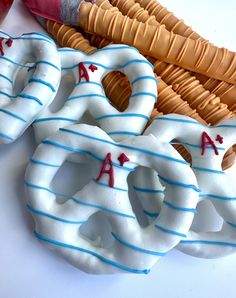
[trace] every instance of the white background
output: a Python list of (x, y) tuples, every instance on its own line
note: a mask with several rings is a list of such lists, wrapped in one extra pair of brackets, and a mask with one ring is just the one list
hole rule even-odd
[[(0, 275), (0, 298), (31, 298), (64, 297), (68, 298), (107, 297), (133, 297), (137, 298), (149, 296), (173, 298), (197, 298), (201, 297), (206, 298), (217, 297), (231, 298), (236, 297), (236, 255), (216, 260), (203, 260), (187, 256), (175, 250), (171, 251), (168, 255), (160, 260), (148, 276), (125, 275), (103, 276), (93, 276), (85, 274), (74, 268), (63, 260), (46, 249), (32, 236), (33, 222), (25, 207), (23, 180), (25, 168), (28, 161), (36, 146), (33, 139), (33, 134), (30, 128), (16, 143), (5, 146), (0, 146)], [(161, 0), (161, 3), (173, 11), (181, 18), (185, 19), (195, 30), (215, 44), (226, 47), (236, 51), (236, 20), (235, 16), (236, 8), (236, 1), (232, 0), (221, 1), (217, 0)], [(36, 31), (44, 31), (29, 14), (20, 2), (16, 0), (12, 9), (1, 27), (9, 33), (15, 35), (25, 32)]]

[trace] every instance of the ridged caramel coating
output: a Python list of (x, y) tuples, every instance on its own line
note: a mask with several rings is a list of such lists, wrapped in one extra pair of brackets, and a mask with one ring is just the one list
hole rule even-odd
[(169, 11), (158, 2), (155, 0), (135, 0), (136, 3), (139, 3), (141, 7), (148, 11), (151, 16), (155, 16), (156, 20), (161, 24), (165, 25), (167, 30), (171, 31), (179, 35), (196, 40), (206, 41), (205, 40), (204, 38), (203, 38), (198, 34), (192, 30), (192, 28), (186, 25), (183, 20), (178, 19), (173, 13)]
[(234, 115), (228, 108), (226, 104), (221, 103), (220, 98), (215, 95), (216, 94), (211, 93), (202, 86), (199, 81), (188, 72), (183, 69), (170, 64), (168, 65), (164, 62), (158, 61), (154, 62), (155, 71), (168, 85), (172, 85), (173, 89), (179, 94), (181, 94), (182, 98), (188, 102), (192, 109), (196, 109), (199, 114), (205, 121), (214, 125), (223, 120), (224, 119), (228, 119), (233, 117)]
[(207, 43), (201, 43), (201, 41), (183, 37), (168, 31), (162, 26), (157, 27), (146, 23), (145, 24), (121, 15), (113, 13), (108, 10), (103, 10), (96, 5), (87, 2), (83, 2), (80, 7), (78, 21), (80, 26), (87, 32), (100, 35), (117, 43), (123, 43), (131, 45), (137, 48), (145, 54), (182, 67), (194, 72), (198, 72), (203, 74), (220, 80), (224, 80), (230, 83), (236, 83), (236, 54), (223, 48), (218, 48)]
[(96, 2), (95, 2), (97, 6), (103, 9), (108, 10), (114, 13), (118, 13), (121, 14), (121, 13), (118, 8), (112, 5), (109, 1), (110, 0), (96, 0)]
[(196, 74), (197, 79), (202, 83), (204, 88), (215, 94), (220, 97), (221, 101), (226, 104), (227, 104), (229, 109), (234, 113), (236, 113), (236, 86), (223, 81), (220, 81), (212, 78), (208, 78), (199, 74)]
[[(195, 89), (191, 95), (191, 96), (183, 96), (183, 99), (188, 101), (189, 98), (191, 104), (194, 97), (196, 98), (197, 105), (196, 106), (194, 100), (192, 108), (196, 108), (203, 118), (208, 121), (215, 124), (216, 123), (223, 119), (232, 117), (231, 113), (226, 109), (225, 110), (226, 106), (220, 103), (220, 99), (214, 100), (217, 97), (213, 94), (209, 94), (199, 83), (192, 75), (192, 79), (189, 72), (184, 72), (184, 70), (180, 71), (180, 68), (172, 65), (171, 69), (174, 73), (178, 69), (177, 75), (180, 74), (182, 78), (186, 78), (191, 82), (188, 90), (190, 91), (191, 87), (195, 87)], [(145, 18), (142, 19), (135, 16), (140, 14), (136, 13), (140, 11), (142, 12), (143, 10), (137, 2), (135, 6), (135, 0), (111, 0), (112, 4), (117, 6), (124, 16), (125, 15), (131, 18), (137, 18), (138, 21), (144, 22), (148, 22), (150, 19), (148, 12), (146, 10)], [(162, 63), (162, 67), (163, 71), (170, 66), (166, 63)], [(182, 96), (181, 90), (174, 90), (179, 94)], [(154, 63), (154, 59), (151, 59), (151, 62)], [(182, 90), (186, 93), (186, 88)], [(159, 24), (157, 21), (156, 25), (159, 26)], [(202, 99), (202, 102), (199, 100)], [(204, 105), (207, 104), (207, 106)]]
[(160, 25), (156, 20), (155, 16), (150, 16), (147, 10), (146, 10), (139, 5), (139, 3), (135, 3), (135, 0), (110, 0), (110, 1), (112, 5), (117, 7), (123, 15), (127, 15), (128, 16), (132, 19), (136, 19), (141, 22), (146, 23), (146, 22), (150, 24), (155, 26), (159, 26)]
[(78, 49), (88, 54), (89, 54), (95, 51), (96, 49), (95, 47), (91, 47), (91, 46), (88, 40), (84, 38), (82, 34), (78, 32), (75, 28), (61, 24), (55, 22), (50, 20), (47, 20), (46, 24), (46, 28), (47, 30), (57, 42), (60, 46), (65, 47), (70, 47), (76, 49)]

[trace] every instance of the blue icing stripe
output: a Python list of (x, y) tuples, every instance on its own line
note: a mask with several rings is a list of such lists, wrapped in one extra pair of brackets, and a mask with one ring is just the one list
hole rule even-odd
[(38, 103), (39, 105), (43, 105), (43, 104), (37, 97), (33, 96), (23, 93), (22, 93), (17, 96), (25, 99), (27, 99), (32, 100)]
[(70, 97), (64, 101), (67, 102), (73, 100), (84, 98), (85, 99), (90, 99), (90, 97), (98, 97), (104, 99), (110, 103), (110, 102), (106, 96), (98, 94), (87, 94), (83, 95)]
[(35, 82), (33, 83), (38, 83), (50, 88), (53, 92), (56, 92), (56, 89), (49, 83), (45, 81), (38, 78), (32, 77), (29, 81), (29, 83)]
[[(102, 64), (98, 63), (94, 61), (84, 61), (83, 64), (88, 65), (92, 64), (105, 69), (110, 70), (116, 70), (124, 68), (134, 63), (146, 64), (150, 66), (152, 69), (153, 70), (154, 68), (152, 64), (146, 60), (140, 59), (133, 59), (135, 60), (131, 60), (126, 63), (122, 65), (115, 65), (111, 67), (110, 66), (106, 66)], [(79, 67), (78, 66), (78, 64), (76, 64), (69, 67), (62, 67), (62, 70), (68, 70)]]
[(27, 33), (23, 33), (22, 36), (36, 35), (44, 37), (48, 39), (49, 40), (54, 43), (53, 39), (51, 39), (48, 35), (38, 32), (31, 32)]
[(47, 61), (41, 60), (37, 61), (32, 67), (29, 67), (29, 70), (34, 69), (35, 69), (37, 65), (44, 64), (48, 65), (56, 69), (56, 70), (61, 71), (61, 69), (52, 63)]
[(119, 188), (114, 186), (112, 187), (109, 186), (109, 185), (102, 182), (98, 181), (95, 179), (93, 179), (94, 182), (99, 185), (112, 189), (124, 192), (128, 192), (128, 189)]
[(9, 111), (5, 109), (0, 109), (0, 112), (2, 112), (8, 115), (21, 121), (26, 123), (27, 121), (18, 115)]
[(11, 137), (2, 132), (0, 132), (0, 138), (4, 138), (8, 140), (12, 141), (15, 139)]
[(46, 42), (52, 45), (54, 45), (54, 43), (47, 39), (43, 38), (29, 37), (23, 37), (19, 38), (18, 37), (14, 38), (10, 38), (14, 40), (20, 39), (23, 40), (37, 40)]
[(46, 187), (30, 183), (31, 182), (25, 181), (24, 180), (25, 185), (30, 188), (42, 190), (50, 193), (56, 195), (54, 196), (58, 196), (69, 199), (78, 204), (91, 207), (94, 208), (110, 213), (114, 215), (119, 216), (126, 218), (132, 219), (136, 219), (136, 217), (132, 215), (126, 214), (110, 209), (97, 204), (85, 202), (73, 197), (69, 196), (59, 193), (57, 193), (50, 189)]
[(6, 76), (2, 74), (0, 74), (0, 77), (4, 78), (6, 80), (12, 84), (13, 84), (13, 81), (9, 78)]
[(144, 249), (136, 246), (122, 239), (114, 233), (113, 232), (111, 233), (112, 235), (115, 239), (116, 240), (123, 245), (128, 247), (132, 249), (140, 252), (146, 254), (154, 255), (159, 256), (163, 256), (167, 254), (164, 252), (160, 252)]
[(231, 226), (231, 227), (236, 228), (236, 224), (232, 223), (227, 221), (226, 223)]
[(32, 207), (28, 204), (27, 203), (27, 208), (32, 212), (41, 216), (47, 217), (51, 219), (65, 223), (72, 224), (78, 224), (80, 225), (86, 222), (87, 221), (74, 221), (62, 218), (45, 212), (40, 210), (38, 210)]
[(0, 95), (1, 94), (9, 98), (16, 98), (16, 96), (14, 96), (2, 91), (0, 91)]
[(135, 191), (147, 193), (159, 193), (164, 194), (164, 191), (162, 190), (151, 189), (136, 187), (137, 186), (133, 186), (133, 188)]
[(200, 244), (213, 245), (228, 246), (232, 247), (236, 247), (236, 243), (225, 242), (221, 241), (217, 241), (201, 240), (181, 240), (180, 243), (183, 244)]
[(171, 121), (186, 123), (198, 125), (206, 127), (208, 127), (198, 122), (193, 120), (181, 119), (177, 119), (169, 117), (162, 117), (160, 116), (154, 119), (155, 121), (158, 120), (158, 121), (160, 120)]
[(116, 131), (107, 133), (109, 135), (125, 135), (138, 136), (141, 134), (139, 133), (132, 132), (126, 131)]
[(174, 185), (178, 187), (188, 188), (192, 189), (197, 192), (200, 192), (199, 188), (198, 188), (194, 185), (181, 183), (181, 182), (171, 180), (166, 178), (159, 175), (158, 175), (160, 179), (161, 180), (167, 183), (167, 184)]
[[(216, 128), (236, 128), (236, 125), (217, 125)], [(213, 128), (214, 128), (214, 127), (213, 126)]]
[[(100, 157), (96, 155), (95, 154), (88, 151), (82, 150), (78, 148), (74, 148), (67, 146), (64, 145), (53, 141), (47, 140), (43, 140), (42, 143), (54, 146), (60, 148), (61, 148), (65, 150), (73, 152), (87, 155), (96, 159), (103, 162), (104, 161), (104, 157)], [(113, 162), (112, 164), (116, 167), (130, 172), (134, 171), (134, 168), (124, 167), (126, 166), (121, 166), (118, 164)]]
[(58, 129), (60, 130), (69, 133), (77, 135), (91, 139), (101, 142), (105, 143), (110, 144), (117, 147), (122, 148), (133, 150), (145, 153), (149, 155), (155, 156), (156, 157), (161, 158), (171, 161), (190, 166), (188, 165), (190, 164), (182, 160), (177, 159), (164, 155), (156, 153), (151, 151), (136, 147), (125, 145), (120, 144), (116, 143), (103, 139), (97, 138), (89, 135), (83, 134), (69, 129), (63, 128)]
[(96, 118), (95, 120), (98, 120), (96, 121), (108, 118), (121, 117), (133, 117), (142, 118), (148, 121), (150, 118), (147, 116), (142, 114), (130, 113), (122, 113), (118, 114), (108, 114), (107, 116), (107, 114)]
[(177, 236), (186, 238), (187, 237), (186, 235), (173, 230), (171, 230), (169, 229), (156, 224), (155, 227), (159, 229), (164, 232), (175, 235)]
[(72, 197), (71, 199), (76, 203), (82, 205), (87, 206), (98, 209), (102, 211), (107, 212), (114, 215), (119, 216), (126, 218), (132, 219), (136, 219), (136, 217), (132, 215), (127, 214), (116, 211), (105, 207), (97, 204), (85, 202), (79, 200), (79, 199)]
[(131, 85), (133, 85), (138, 82), (144, 80), (151, 80), (155, 81), (155, 82), (158, 86), (158, 81), (155, 77), (151, 76), (142, 76), (137, 78), (131, 82)]
[(1, 59), (11, 63), (20, 67), (26, 68), (30, 68), (29, 67), (23, 64), (20, 64), (4, 56), (0, 56), (0, 60)]
[(140, 96), (149, 96), (154, 98), (156, 102), (157, 98), (156, 94), (145, 92), (137, 92), (139, 93), (135, 93), (130, 96), (130, 98), (132, 98)]
[(75, 119), (73, 119), (62, 117), (49, 117), (47, 118), (41, 118), (34, 120), (33, 124), (34, 123), (49, 121), (66, 121), (76, 123), (79, 121)]
[(33, 158), (32, 158), (29, 160), (33, 163), (42, 165), (50, 167), (56, 168), (60, 167), (60, 165), (56, 165), (48, 163), (38, 160), (37, 160)]
[(108, 259), (103, 256), (98, 254), (93, 251), (76, 246), (64, 243), (58, 241), (52, 240), (40, 234), (35, 231), (34, 233), (36, 237), (40, 240), (47, 242), (54, 245), (66, 248), (83, 252), (91, 255), (95, 257), (101, 261), (107, 264), (125, 271), (137, 274), (147, 274), (151, 271), (148, 269), (143, 269), (145, 270), (131, 268), (119, 263), (112, 260)]
[(144, 209), (143, 208), (143, 213), (150, 217), (155, 218), (159, 216), (159, 212), (151, 212)]
[(185, 212), (196, 213), (196, 209), (194, 208), (188, 208), (180, 207), (171, 203), (167, 202), (168, 201), (163, 201), (164, 204), (173, 209)]
[(191, 168), (198, 171), (209, 172), (209, 173), (222, 174), (224, 175), (225, 174), (224, 171), (220, 171), (208, 168), (198, 167), (192, 166)]
[(44, 37), (52, 41), (53, 43), (53, 41), (49, 36), (39, 32), (32, 32), (24, 33), (20, 36), (16, 37), (14, 37), (5, 32), (1, 30), (0, 29), (0, 34), (3, 34), (12, 39), (14, 38), (16, 39), (20, 39), (22, 35), (23, 36), (36, 35)]
[[(22, 34), (22, 36), (16, 37), (14, 37), (2, 31), (0, 31), (1, 34), (3, 34), (9, 38), (13, 40), (22, 40), (20, 39), (27, 40), (42, 40), (47, 42), (51, 42), (49, 43), (54, 44), (54, 41), (46, 35), (42, 33), (37, 32), (27, 33)], [(36, 35), (44, 37), (45, 38), (41, 38), (29, 37), (24, 38), (24, 36), (29, 36), (32, 35)]]
[(232, 201), (236, 200), (236, 197), (228, 197), (220, 196), (212, 194), (200, 194), (200, 196), (199, 194), (200, 198), (208, 198), (226, 201)]
[[(194, 144), (193, 144), (186, 142), (170, 142), (170, 144), (175, 145), (184, 145), (195, 148), (202, 149), (202, 146)], [(218, 151), (219, 150), (225, 151), (225, 148), (221, 147), (216, 147)], [(211, 149), (214, 150), (216, 149), (211, 146), (206, 146), (207, 149)]]
[(83, 54), (83, 55), (88, 57), (95, 54), (95, 53), (105, 51), (111, 50), (110, 51), (114, 50), (118, 50), (123, 49), (133, 50), (138, 53), (140, 52), (135, 48), (130, 46), (123, 45), (125, 46), (121, 45), (123, 46), (109, 47), (103, 47), (105, 48), (98, 49), (91, 54), (87, 54), (79, 50), (72, 49), (68, 48), (62, 49), (64, 48), (60, 48), (59, 47), (58, 52), (77, 52)]

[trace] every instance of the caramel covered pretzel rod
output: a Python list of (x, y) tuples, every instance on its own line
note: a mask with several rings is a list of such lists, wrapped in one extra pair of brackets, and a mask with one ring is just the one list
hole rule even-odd
[(227, 104), (229, 109), (234, 113), (236, 112), (236, 86), (223, 81), (221, 81), (211, 78), (209, 78), (199, 74), (196, 74), (196, 78), (202, 83), (204, 88), (215, 94), (220, 97), (221, 101), (226, 104)]
[(179, 66), (183, 67), (192, 71), (201, 73), (215, 78), (220, 80), (224, 80), (230, 83), (236, 83), (236, 54), (225, 49), (220, 49), (209, 44), (205, 44), (198, 40), (194, 40), (180, 36), (168, 31), (162, 26), (158, 27), (136, 21), (121, 15), (112, 13), (108, 10), (101, 9), (97, 5), (89, 3), (82, 3), (80, 7), (78, 22), (81, 27), (86, 31), (90, 33), (97, 34), (119, 43), (123, 43), (131, 45), (137, 48), (145, 54)]
[[(151, 58), (149, 60), (156, 66), (155, 70), (158, 75), (163, 75), (168, 71), (169, 77), (169, 82), (167, 79), (167, 83), (176, 87), (175, 91), (182, 96), (183, 100), (187, 101), (193, 109), (196, 109), (203, 119), (210, 123), (214, 124), (224, 119), (232, 117), (232, 113), (227, 109), (227, 106), (220, 103), (220, 99), (213, 94), (209, 94), (208, 90), (205, 90), (198, 80), (188, 72), (176, 66), (161, 62), (157, 61)], [(111, 3), (119, 8), (123, 15), (127, 15), (129, 17), (133, 19), (137, 18), (138, 21), (145, 22), (159, 26), (159, 23), (151, 18), (148, 13), (137, 3), (133, 0), (111, 0)], [(106, 5), (107, 8), (111, 10), (113, 6)], [(104, 3), (109, 1), (107, 0), (99, 0)], [(162, 73), (159, 72), (160, 68)], [(163, 79), (165, 80), (164, 75)]]
[(192, 30), (192, 28), (186, 25), (183, 20), (178, 19), (173, 13), (169, 11), (158, 2), (155, 0), (134, 0), (135, 2), (140, 4), (141, 7), (148, 11), (148, 12), (151, 16), (155, 16), (156, 20), (161, 24), (164, 24), (166, 27), (166, 29), (182, 36), (196, 40), (206, 41), (205, 40), (204, 38), (203, 38), (198, 34)]
[[(180, 35), (194, 39), (198, 39), (206, 41), (201, 37), (189, 27), (185, 25), (183, 21), (182, 21), (177, 18), (170, 12), (159, 3), (155, 1), (139, 0), (110, 0), (113, 5), (118, 7), (121, 12), (131, 18), (135, 18), (139, 21), (146, 22), (153, 25), (164, 24), (168, 30)], [(220, 98), (223, 103), (227, 104), (232, 112), (236, 112), (236, 106), (235, 102), (236, 94), (236, 87), (226, 82), (207, 77), (203, 75), (196, 74), (196, 76), (200, 81), (204, 88), (215, 94)], [(138, 16), (146, 16), (142, 19)], [(154, 16), (157, 22), (153, 21)], [(136, 12), (134, 15), (134, 11)]]
[[(110, 0), (111, 4), (113, 4), (111, 6), (107, 5), (106, 6), (111, 12), (112, 7), (117, 7), (122, 14), (126, 15), (132, 19), (136, 19), (141, 22), (146, 23), (146, 22), (151, 25), (158, 26), (160, 25), (158, 21), (156, 20), (155, 16), (150, 16), (147, 10), (146, 10), (133, 0)], [(107, 0), (102, 0), (98, 1), (96, 1), (96, 5), (97, 5), (101, 8), (103, 7), (99, 5), (100, 1), (106, 2), (110, 2)]]
[(168, 65), (164, 62), (158, 61), (153, 62), (155, 68), (155, 72), (162, 77), (165, 82), (172, 85), (174, 90), (179, 94), (181, 94), (181, 97), (188, 102), (192, 109), (196, 109), (200, 116), (209, 123), (213, 125), (224, 119), (228, 119), (234, 116), (232, 112), (228, 108), (226, 104), (221, 103), (220, 98), (215, 95), (204, 88), (197, 79), (188, 72), (183, 69), (170, 64)]

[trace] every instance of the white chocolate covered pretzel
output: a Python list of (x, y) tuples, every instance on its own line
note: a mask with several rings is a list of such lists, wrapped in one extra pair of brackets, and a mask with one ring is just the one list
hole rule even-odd
[[(210, 200), (224, 221), (223, 225), (220, 231), (214, 232), (207, 231), (195, 232), (191, 230), (188, 234), (186, 239), (182, 239), (177, 248), (182, 251), (193, 256), (208, 258), (215, 258), (231, 254), (236, 252), (236, 187), (234, 177), (222, 170), (221, 164), (225, 153), (236, 141), (236, 117), (222, 122), (216, 126), (211, 127), (207, 127), (188, 117), (172, 114), (164, 116), (157, 117), (151, 126), (146, 130), (145, 134), (152, 134), (157, 138), (164, 138), (165, 142), (170, 142), (176, 139), (180, 143), (185, 146), (190, 153), (192, 158), (192, 168), (196, 176), (201, 191), (199, 195), (199, 201), (206, 200)], [(144, 210), (149, 219), (155, 220), (158, 214), (165, 192), (158, 182), (158, 178), (151, 171), (140, 169), (137, 177), (134, 177), (134, 188), (140, 199)], [(164, 204), (166, 203), (164, 198)]]
[[(153, 72), (153, 66), (134, 48), (124, 45), (110, 45), (89, 55), (82, 52), (67, 48), (59, 49), (59, 54), (61, 58), (62, 70), (62, 76), (67, 75), (71, 75), (74, 80), (74, 89), (64, 103), (63, 107), (53, 113), (50, 106), (39, 115), (38, 119), (34, 123), (35, 135), (38, 142), (53, 134), (60, 128), (78, 122), (87, 111), (99, 124), (102, 129), (108, 133), (113, 139), (118, 140), (122, 139), (128, 136), (135, 136), (141, 134), (145, 127), (157, 98), (157, 81)], [(114, 70), (123, 72), (127, 75), (132, 86), (132, 95), (131, 95), (128, 108), (124, 112), (120, 112), (114, 107), (106, 96), (103, 88), (102, 81), (103, 77), (109, 72)]]
[[(35, 235), (52, 249), (58, 252), (72, 264), (84, 271), (96, 274), (122, 272), (141, 274), (146, 274), (159, 258), (185, 238), (193, 219), (193, 214), (198, 198), (199, 191), (196, 179), (189, 165), (169, 143), (165, 141), (163, 136), (158, 139), (151, 135), (145, 136), (131, 137), (117, 143), (98, 127), (82, 124), (75, 124), (61, 129), (55, 135), (43, 141), (38, 147), (27, 169), (25, 180), (28, 197), (27, 205), (35, 220), (36, 224)], [(190, 210), (186, 212), (171, 208), (167, 205), (162, 206), (159, 217), (148, 227), (142, 227), (139, 223), (129, 201), (127, 177), (138, 165), (153, 169), (162, 177), (170, 205), (174, 204)], [(74, 153), (82, 155), (85, 162), (92, 160), (89, 165), (93, 167), (93, 179), (79, 191), (72, 196), (66, 196), (55, 192), (52, 187), (52, 183), (56, 174), (62, 165)], [(111, 227), (112, 245), (104, 248), (98, 241), (92, 241), (84, 237), (80, 231), (80, 227), (93, 215), (99, 213)], [(64, 203), (57, 201), (61, 195), (64, 199)]]
[[(1, 99), (0, 104), (0, 143), (8, 143), (13, 141), (19, 137), (45, 107), (52, 100), (56, 93), (59, 85), (61, 74), (60, 61), (54, 41), (45, 35), (40, 33), (26, 33), (19, 37), (12, 37), (0, 30), (0, 95)], [(16, 80), (18, 72), (23, 68), (29, 69), (30, 66), (31, 72), (31, 77), (26, 84), (26, 86), (16, 94), (15, 89)]]

